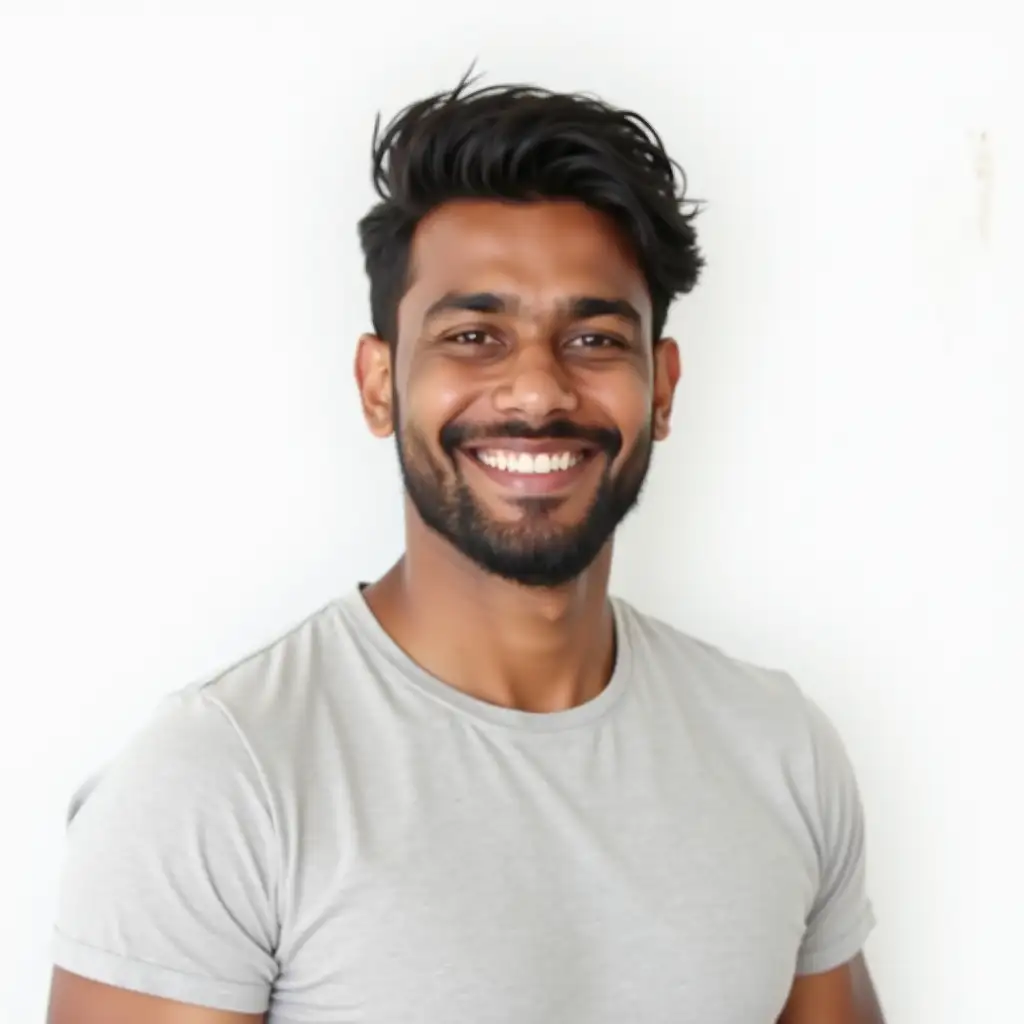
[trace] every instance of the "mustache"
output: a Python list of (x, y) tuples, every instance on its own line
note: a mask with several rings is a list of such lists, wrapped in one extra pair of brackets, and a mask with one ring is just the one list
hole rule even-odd
[(604, 451), (612, 459), (620, 452), (623, 443), (621, 434), (617, 429), (582, 425), (567, 419), (558, 419), (549, 422), (540, 427), (535, 427), (523, 421), (509, 421), (499, 424), (488, 424), (448, 423), (441, 430), (439, 439), (442, 448), (449, 457), (460, 446), (476, 441), (506, 438), (539, 440), (570, 439), (594, 445)]

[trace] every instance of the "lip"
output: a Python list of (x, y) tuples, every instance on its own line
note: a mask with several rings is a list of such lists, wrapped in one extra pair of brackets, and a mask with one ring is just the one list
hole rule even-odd
[[(590, 445), (583, 447), (565, 442), (532, 442), (532, 447), (525, 447), (522, 439), (509, 439), (509, 443), (504, 441), (483, 445), (475, 445), (457, 450), (458, 456), (502, 490), (515, 496), (544, 496), (555, 497), (564, 495), (579, 483), (597, 461), (598, 449)], [(566, 470), (540, 474), (521, 474), (486, 465), (473, 455), (473, 451), (486, 450), (490, 448), (539, 454), (569, 451), (584, 454), (583, 458), (575, 465)]]

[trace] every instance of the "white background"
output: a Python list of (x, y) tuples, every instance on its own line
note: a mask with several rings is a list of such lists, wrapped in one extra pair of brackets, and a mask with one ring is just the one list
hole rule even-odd
[(736, 655), (791, 671), (839, 724), (861, 779), (870, 833), (871, 887), (880, 924), (867, 949), (891, 1024), (978, 1024), (1017, 1019), (1024, 905), (1021, 494), (1019, 488), (1024, 329), (1024, 85), (1020, 41), (997, 31), (833, 30), (738, 31), (740, 12), (711, 27), (634, 2), (610, 13), (579, 3), (358, 8), (226, 4), (73, 8), (46, 18), (10, 8), (0, 19), (0, 630), (2, 634), (0, 1023), (42, 1020), (49, 969), (47, 945), (63, 843), (63, 810), (74, 787), (121, 744), (165, 694), (261, 646), (353, 583), (381, 572), (400, 551), (400, 489), (391, 445), (370, 440), (360, 421), (350, 369), (356, 337), (370, 322), (354, 223), (371, 201), (367, 161), (373, 116), (455, 82), (474, 57), (490, 82), (513, 79), (597, 92), (650, 118), (688, 172), (692, 194), (709, 202), (699, 226), (709, 265), (702, 285), (671, 317), (686, 359), (673, 438), (658, 451), (644, 504), (621, 534), (614, 587), (636, 603)]

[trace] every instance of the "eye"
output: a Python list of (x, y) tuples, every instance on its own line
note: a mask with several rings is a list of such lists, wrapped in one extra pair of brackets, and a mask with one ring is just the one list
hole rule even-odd
[(459, 345), (472, 346), (484, 345), (493, 338), (488, 332), (482, 330), (466, 330), (449, 335), (446, 340), (453, 342)]
[(628, 347), (621, 338), (606, 334), (590, 332), (573, 337), (567, 342), (567, 347), (573, 348), (594, 349), (616, 348), (620, 349)]

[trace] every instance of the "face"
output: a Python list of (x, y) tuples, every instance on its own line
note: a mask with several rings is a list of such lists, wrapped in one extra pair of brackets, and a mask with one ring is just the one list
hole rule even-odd
[(435, 209), (416, 229), (410, 255), (410, 285), (399, 306), (397, 346), (369, 336), (362, 338), (356, 368), (368, 422), (377, 435), (395, 433), (406, 492), (421, 523), (487, 572), (528, 586), (556, 587), (580, 575), (608, 544), (617, 525), (636, 504), (648, 469), (654, 440), (667, 436), (672, 395), (679, 376), (678, 349), (669, 339), (652, 343), (650, 298), (635, 259), (611, 220), (574, 202), (503, 203), (492, 201), (457, 201)]

